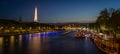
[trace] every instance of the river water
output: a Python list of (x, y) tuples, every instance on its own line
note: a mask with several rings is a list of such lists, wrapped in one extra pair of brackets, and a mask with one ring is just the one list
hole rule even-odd
[(77, 32), (72, 32), (65, 34), (60, 34), (63, 32), (48, 32), (44, 33), (40, 33), (32, 34), (27, 34), (15, 36), (10, 36), (0, 37), (0, 54), (105, 54), (99, 50), (93, 43), (92, 40), (91, 40), (88, 38), (81, 38), (79, 39), (75, 38), (75, 33)]

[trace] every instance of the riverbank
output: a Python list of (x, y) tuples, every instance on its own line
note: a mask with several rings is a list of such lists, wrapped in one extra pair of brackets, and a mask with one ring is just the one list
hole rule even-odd
[(120, 49), (120, 45), (119, 47), (120, 44), (119, 44), (115, 42), (109, 41), (102, 39), (97, 36), (92, 36), (91, 38), (96, 46), (97, 46), (97, 48), (104, 52), (108, 54), (119, 54), (120, 52), (119, 53)]
[(0, 33), (0, 36), (5, 36), (18, 35), (27, 34), (38, 33), (42, 33), (39, 31), (31, 31), (33, 32), (28, 31), (24, 31), (22, 32), (12, 32)]
[[(41, 31), (33, 31), (29, 32), (31, 31), (27, 31), (25, 32), (14, 32), (4, 33), (0, 33), (0, 37), (9, 36), (14, 35), (12, 36), (19, 35), (28, 34), (41, 33), (45, 33), (54, 32), (58, 32), (56, 31), (43, 31), (45, 32)], [(61, 34), (66, 34), (70, 32), (71, 31), (65, 31)]]

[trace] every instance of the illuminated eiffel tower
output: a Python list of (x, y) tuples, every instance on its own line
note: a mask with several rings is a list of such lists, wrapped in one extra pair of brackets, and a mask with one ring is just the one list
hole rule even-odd
[(38, 22), (38, 18), (37, 11), (37, 7), (35, 7), (34, 19), (34, 22)]

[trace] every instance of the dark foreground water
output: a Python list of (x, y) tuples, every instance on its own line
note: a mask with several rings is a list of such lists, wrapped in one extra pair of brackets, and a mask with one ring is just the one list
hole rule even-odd
[(35, 34), (30, 34), (15, 36), (4, 37), (0, 37), (0, 54), (105, 54), (98, 49), (96, 47), (93, 43), (89, 38), (85, 38), (84, 40), (84, 38), (78, 39), (74, 38), (75, 34), (75, 32), (72, 32), (67, 34), (55, 35), (56, 34), (60, 34), (60, 32), (49, 32), (51, 33), (47, 33), (39, 34), (41, 33)]

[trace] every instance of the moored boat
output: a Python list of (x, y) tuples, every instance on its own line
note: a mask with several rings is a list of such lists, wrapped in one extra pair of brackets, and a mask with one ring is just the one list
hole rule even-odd
[(85, 37), (81, 32), (77, 32), (75, 36), (77, 38), (85, 38)]

